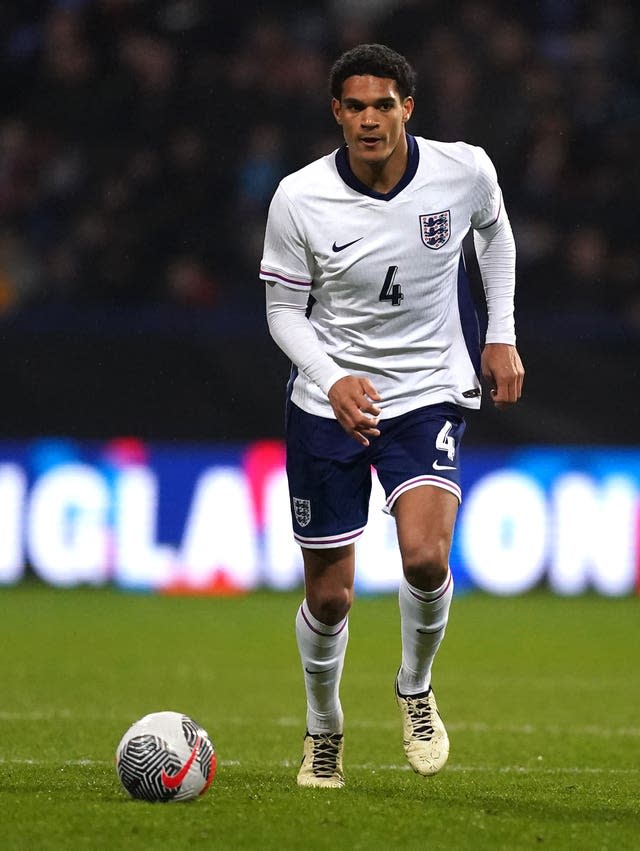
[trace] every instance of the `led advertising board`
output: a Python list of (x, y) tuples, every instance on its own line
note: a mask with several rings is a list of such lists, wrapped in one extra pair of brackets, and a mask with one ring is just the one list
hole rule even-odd
[[(0, 444), (0, 584), (18, 584), (29, 572), (55, 586), (116, 584), (121, 587), (171, 592), (210, 593), (242, 592), (259, 587), (286, 589), (301, 586), (302, 566), (299, 548), (292, 540), (282, 443), (271, 441), (234, 445), (147, 444), (125, 437), (99, 444), (55, 439)], [(613, 597), (637, 592), (640, 572), (640, 449), (523, 447), (503, 450), (467, 449), (463, 459), (463, 499), (450, 560), (458, 591), (472, 586), (494, 594), (519, 594), (542, 584), (565, 596), (591, 590)], [(383, 512), (384, 496), (375, 476), (368, 527), (357, 545), (357, 589), (362, 592), (388, 592), (397, 589), (401, 569), (393, 519)]]

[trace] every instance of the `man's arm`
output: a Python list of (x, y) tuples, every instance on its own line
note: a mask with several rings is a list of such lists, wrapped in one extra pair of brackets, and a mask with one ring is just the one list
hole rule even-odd
[(327, 396), (337, 419), (347, 433), (364, 446), (369, 445), (368, 437), (378, 436), (377, 421), (380, 411), (373, 403), (381, 399), (369, 379), (352, 375), (340, 368), (324, 350), (306, 316), (308, 291), (294, 291), (276, 282), (268, 281), (266, 288), (267, 320), (271, 336), (279, 347), (299, 369), (307, 375)]
[(497, 221), (486, 229), (474, 230), (474, 244), (483, 282), (487, 304), (488, 324), (486, 339), (481, 361), (482, 373), (489, 385), (492, 398), (497, 407), (501, 408), (516, 402), (521, 397), (524, 374), (524, 369), (515, 345), (514, 302), (515, 280), (515, 243), (507, 214), (503, 209)]

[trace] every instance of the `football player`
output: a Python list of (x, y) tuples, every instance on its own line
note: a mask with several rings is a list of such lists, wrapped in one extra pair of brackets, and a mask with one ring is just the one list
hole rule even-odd
[[(445, 633), (453, 590), (449, 553), (460, 499), (460, 446), (465, 427), (464, 409), (480, 407), (483, 375), (496, 406), (510, 406), (520, 398), (524, 372), (514, 341), (515, 243), (494, 167), (483, 149), (464, 143), (442, 143), (411, 135), (406, 129), (414, 108), (414, 71), (403, 56), (383, 45), (364, 44), (347, 51), (333, 64), (330, 79), (332, 113), (343, 132), (345, 145), (283, 179), (273, 197), (268, 216), (260, 277), (266, 282), (267, 316), (271, 336), (293, 363), (287, 394), (287, 468), (294, 538), (302, 548), (306, 595), (297, 613), (296, 631), (307, 697), (306, 735), (297, 784), (310, 787), (342, 787), (343, 719), (339, 689), (348, 636), (348, 614), (354, 598), (355, 544), (367, 521), (373, 466), (386, 493), (386, 509), (395, 520), (403, 570), (399, 591), (402, 652), (394, 689), (403, 722), (405, 756), (420, 775), (433, 775), (445, 765), (449, 750), (448, 736), (438, 711), (431, 681), (433, 661)], [(463, 259), (463, 240), (471, 228), (486, 296), (488, 326), (482, 349)]]

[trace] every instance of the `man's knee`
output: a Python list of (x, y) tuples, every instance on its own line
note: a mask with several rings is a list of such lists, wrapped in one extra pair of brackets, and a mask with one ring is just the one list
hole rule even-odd
[(403, 553), (403, 570), (405, 578), (410, 585), (426, 591), (438, 589), (446, 579), (449, 567), (449, 548), (446, 542), (442, 541), (434, 544), (422, 544)]
[(323, 584), (315, 587), (312, 582), (306, 589), (306, 601), (312, 615), (322, 623), (329, 626), (334, 625), (342, 621), (350, 611), (353, 600), (353, 589), (345, 586), (327, 587)]
[(305, 593), (308, 607), (312, 615), (322, 623), (330, 626), (338, 623), (346, 617), (352, 605), (355, 564), (354, 548), (352, 544), (343, 547), (322, 549), (303, 549), (303, 555), (305, 571)]

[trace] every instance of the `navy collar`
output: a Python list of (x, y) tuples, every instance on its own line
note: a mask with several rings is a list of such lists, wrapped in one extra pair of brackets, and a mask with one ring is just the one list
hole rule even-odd
[(400, 193), (411, 181), (415, 175), (419, 164), (419, 149), (414, 137), (407, 133), (408, 153), (407, 167), (400, 181), (387, 193), (380, 193), (370, 188), (356, 177), (352, 171), (349, 162), (346, 144), (339, 148), (335, 156), (336, 167), (341, 178), (348, 186), (361, 194), (377, 199), (386, 201), (390, 200)]

